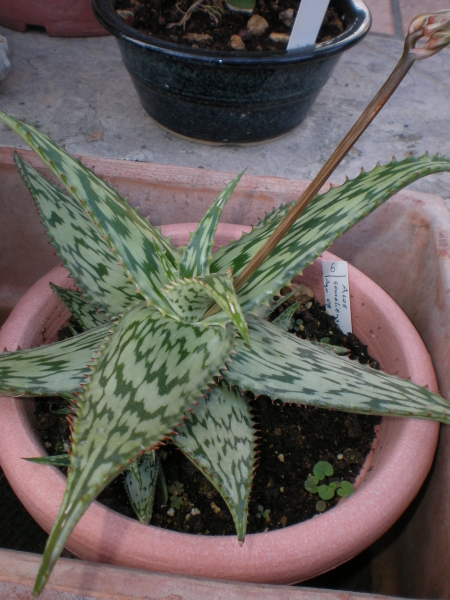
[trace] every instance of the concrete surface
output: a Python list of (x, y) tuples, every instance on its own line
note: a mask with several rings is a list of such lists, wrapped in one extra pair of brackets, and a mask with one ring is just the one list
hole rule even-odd
[[(370, 0), (386, 21), (377, 21), (384, 33), (370, 34), (356, 47), (345, 53), (308, 116), (300, 127), (277, 141), (250, 147), (227, 146), (213, 147), (181, 139), (159, 127), (143, 110), (123, 64), (115, 41), (112, 37), (75, 39), (50, 38), (42, 31), (19, 33), (0, 27), (0, 33), (7, 36), (10, 47), (11, 72), (0, 85), (0, 108), (36, 125), (74, 153), (236, 172), (247, 166), (250, 174), (305, 179), (313, 177), (389, 74), (401, 54), (402, 43), (398, 29), (401, 23), (398, 1), (393, 0), (392, 11), (382, 14), (380, 0)], [(450, 155), (450, 48), (425, 61), (417, 62), (391, 100), (349, 154), (333, 177), (333, 181), (342, 182), (345, 175), (354, 177), (361, 168), (372, 169), (378, 161), (385, 163), (394, 155), (400, 159), (410, 152), (417, 154), (426, 152)], [(450, 174), (438, 174), (414, 184), (411, 189), (439, 194), (450, 204)], [(2, 124), (0, 128), (0, 145), (21, 146), (22, 142)], [(449, 0), (440, 0), (442, 8), (449, 6)], [(393, 21), (396, 34), (391, 36)], [(389, 8), (390, 0), (383, 2)]]

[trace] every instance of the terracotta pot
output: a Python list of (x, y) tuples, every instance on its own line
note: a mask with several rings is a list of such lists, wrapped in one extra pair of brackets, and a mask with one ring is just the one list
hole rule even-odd
[(107, 31), (99, 25), (93, 14), (90, 0), (12, 0), (0, 3), (0, 25), (17, 31), (24, 32), (31, 26), (44, 26), (49, 36), (74, 37), (82, 37), (108, 35)]
[[(191, 536), (140, 524), (97, 503), (92, 505), (75, 529), (67, 545), (68, 549), (84, 559), (168, 573), (265, 583), (292, 583), (310, 578), (335, 567), (359, 553), (384, 533), (398, 518), (416, 495), (430, 468), (436, 447), (439, 425), (433, 422), (393, 418), (383, 418), (373, 452), (366, 461), (357, 482), (355, 494), (328, 512), (306, 522), (268, 533), (249, 535), (241, 549), (234, 537)], [(386, 371), (395, 373), (436, 390), (437, 386), (430, 358), (419, 336), (404, 313), (384, 292), (364, 275), (349, 265), (353, 329)], [(0, 461), (10, 483), (26, 508), (44, 529), (49, 531), (56, 517), (65, 487), (65, 477), (54, 467), (32, 465), (20, 458), (46, 454), (32, 430), (31, 399), (1, 400), (0, 423)], [(67, 286), (73, 285), (62, 267), (56, 267), (34, 285), (14, 309), (0, 333), (0, 347), (10, 350), (51, 341), (69, 314), (49, 289), (48, 281)], [(304, 272), (303, 281), (312, 286), (319, 301), (324, 299), (319, 259)], [(186, 244), (196, 224), (163, 226), (163, 234), (174, 236), (175, 243)], [(220, 225), (217, 242), (222, 243), (248, 229), (242, 226)]]

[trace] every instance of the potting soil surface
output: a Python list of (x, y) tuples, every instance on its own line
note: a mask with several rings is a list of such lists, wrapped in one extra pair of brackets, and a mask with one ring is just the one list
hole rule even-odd
[[(257, 467), (249, 504), (248, 533), (277, 529), (306, 520), (318, 514), (316, 504), (320, 499), (317, 494), (312, 494), (305, 489), (305, 482), (318, 461), (327, 461), (333, 466), (334, 474), (327, 482), (347, 480), (353, 483), (371, 447), (374, 437), (374, 427), (380, 422), (380, 418), (285, 404), (278, 401), (272, 402), (267, 396), (251, 400), (256, 430), (260, 432)], [(151, 524), (165, 528), (194, 534), (219, 535), (236, 535), (233, 520), (220, 494), (185, 456), (170, 442), (161, 449), (162, 466), (168, 486), (177, 486), (181, 506), (171, 511), (171, 501), (164, 505), (161, 490), (157, 487)], [(349, 358), (379, 369), (378, 364), (368, 356), (366, 347), (353, 335), (345, 335), (335, 326), (334, 321), (316, 301), (309, 301), (298, 309), (291, 321), (290, 332), (300, 337), (349, 348)], [(69, 430), (65, 417), (54, 413), (65, 404), (61, 398), (36, 399), (36, 413), (38, 433), (50, 455), (68, 452)], [(136, 518), (127, 496), (122, 474), (97, 498), (106, 506), (132, 518)], [(340, 498), (335, 498), (326, 502), (326, 509), (333, 507)], [(295, 301), (295, 297), (285, 302), (286, 306)], [(274, 319), (285, 306), (271, 316)]]
[[(257, 0), (253, 15), (257, 15), (266, 21), (260, 21), (258, 26), (248, 25), (251, 14), (241, 14), (227, 9), (224, 0), (205, 0), (200, 4), (198, 0), (163, 0), (159, 3), (152, 0), (117, 0), (115, 7), (121, 17), (129, 25), (143, 32), (168, 42), (214, 50), (269, 51), (280, 51), (286, 48), (287, 42), (299, 4), (299, 0)], [(344, 31), (349, 20), (339, 7), (337, 0), (332, 0), (320, 30), (317, 43), (328, 41)], [(239, 36), (240, 39), (234, 38), (234, 44), (231, 36)], [(195, 2), (197, 8), (191, 9)], [(190, 19), (184, 20), (190, 13)]]

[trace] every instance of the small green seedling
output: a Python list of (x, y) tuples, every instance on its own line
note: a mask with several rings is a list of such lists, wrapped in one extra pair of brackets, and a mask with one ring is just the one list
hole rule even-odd
[(184, 485), (179, 483), (180, 482), (176, 481), (168, 487), (171, 494), (170, 499), (170, 505), (172, 509), (178, 510), (184, 505), (184, 501), (182, 496), (184, 492)]
[[(324, 482), (325, 478), (333, 476), (334, 470), (331, 464), (326, 461), (320, 461), (313, 467), (313, 475), (310, 475), (305, 482), (305, 489), (312, 494), (318, 493), (321, 500), (316, 503), (316, 510), (319, 512), (323, 512), (326, 508), (326, 501), (332, 499), (336, 492), (339, 497), (347, 497), (354, 493), (353, 485), (349, 482), (345, 480), (340, 482), (336, 481)], [(320, 481), (324, 481), (323, 485), (318, 485)]]
[(257, 508), (258, 508), (258, 512), (255, 517), (259, 519), (262, 518), (266, 520), (270, 518), (270, 509), (264, 509), (264, 507), (262, 505), (258, 505)]

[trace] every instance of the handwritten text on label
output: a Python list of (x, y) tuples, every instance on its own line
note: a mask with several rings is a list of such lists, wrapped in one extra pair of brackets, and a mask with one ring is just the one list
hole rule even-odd
[(343, 333), (347, 333), (352, 332), (350, 302), (347, 262), (343, 261), (333, 261), (323, 260), (322, 264), (324, 287), (326, 312), (335, 318), (336, 323)]

